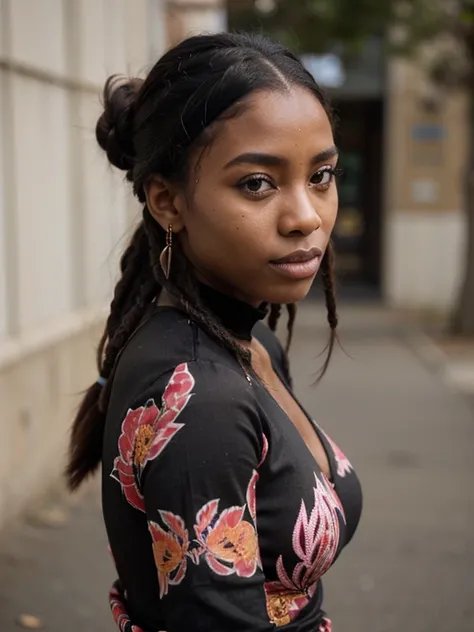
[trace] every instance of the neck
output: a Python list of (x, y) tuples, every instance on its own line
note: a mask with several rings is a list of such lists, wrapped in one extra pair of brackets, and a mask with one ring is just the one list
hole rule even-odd
[[(267, 307), (264, 303), (257, 307), (221, 292), (203, 283), (198, 283), (197, 287), (201, 304), (207, 311), (241, 343), (252, 341), (252, 330), (255, 324), (266, 317), (267, 313)], [(165, 307), (172, 307), (180, 310), (186, 312), (185, 308), (177, 297), (163, 288), (158, 299), (158, 306)]]

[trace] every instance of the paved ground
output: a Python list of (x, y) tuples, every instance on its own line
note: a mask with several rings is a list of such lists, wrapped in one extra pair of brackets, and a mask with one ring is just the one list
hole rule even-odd
[[(473, 484), (474, 410), (463, 396), (454, 393), (412, 348), (410, 331), (382, 312), (373, 311), (368, 315), (362, 312), (348, 317), (349, 325), (342, 331), (345, 353), (339, 351), (323, 384), (314, 390), (310, 385), (320, 359), (316, 358), (323, 342), (321, 330), (313, 325), (319, 315), (303, 313), (293, 347), (293, 372), (300, 395), (314, 415), (346, 450), (359, 472), (365, 491), (365, 509), (358, 535), (326, 579), (326, 604), (337, 632), (472, 632), (474, 628), (474, 497)], [(107, 553), (96, 486), (91, 487), (72, 505), (50, 499), (57, 511), (42, 516), (42, 521), (21, 521), (0, 542), (0, 632), (15, 632), (17, 616), (27, 613), (37, 616), (50, 632), (105, 632), (114, 630), (108, 610), (106, 595), (113, 573)]]

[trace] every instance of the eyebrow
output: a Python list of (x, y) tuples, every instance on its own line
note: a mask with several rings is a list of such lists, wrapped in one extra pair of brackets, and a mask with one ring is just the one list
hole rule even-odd
[[(248, 152), (239, 155), (226, 164), (224, 168), (227, 169), (237, 165), (244, 164), (272, 167), (279, 167), (288, 165), (288, 159), (280, 156), (257, 152)], [(315, 165), (338, 156), (339, 152), (336, 146), (332, 146), (314, 156), (310, 161), (310, 165)]]

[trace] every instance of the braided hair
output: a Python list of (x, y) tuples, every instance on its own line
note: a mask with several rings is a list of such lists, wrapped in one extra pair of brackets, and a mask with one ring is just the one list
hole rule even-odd
[[(70, 489), (76, 489), (86, 477), (95, 471), (101, 461), (105, 420), (117, 360), (128, 341), (142, 321), (150, 305), (164, 288), (173, 295), (196, 323), (238, 358), (244, 367), (250, 365), (250, 353), (239, 344), (202, 303), (193, 269), (177, 243), (173, 245), (173, 264), (169, 278), (165, 278), (159, 262), (160, 253), (166, 245), (166, 233), (153, 218), (146, 204), (145, 187), (153, 173), (185, 184), (189, 175), (189, 156), (192, 149), (208, 146), (212, 139), (212, 122), (232, 115), (233, 107), (256, 90), (279, 90), (296, 84), (311, 91), (331, 117), (330, 108), (325, 96), (298, 58), (283, 46), (259, 35), (223, 33), (190, 37), (170, 50), (155, 64), (145, 79), (111, 76), (105, 84), (103, 95), (104, 110), (96, 125), (96, 138), (111, 164), (124, 171), (135, 195), (143, 206), (143, 216), (120, 262), (121, 277), (115, 288), (108, 318), (97, 351), (98, 374), (106, 381), (104, 386), (94, 383), (86, 392), (78, 410), (72, 427), (66, 475)], [(331, 333), (330, 353), (333, 348), (336, 319), (331, 249), (323, 259), (322, 267)], [(275, 330), (282, 307), (273, 305), (270, 311), (269, 325)], [(296, 312), (294, 305), (288, 305), (288, 349)]]
[[(337, 312), (335, 286), (334, 253), (333, 245), (329, 242), (321, 264), (321, 273), (327, 313), (327, 318), (330, 329), (330, 333), (329, 340), (326, 347), (326, 357), (322, 366), (317, 376), (317, 382), (319, 382), (327, 371), (334, 347), (338, 339), (337, 334), (338, 319)], [(286, 354), (288, 354), (292, 341), (294, 324), (296, 317), (296, 304), (289, 304), (286, 306), (288, 315), (287, 328), (287, 339), (285, 349)], [(271, 304), (268, 320), (268, 324), (271, 330), (275, 332), (277, 328), (281, 313), (282, 306), (279, 304)]]

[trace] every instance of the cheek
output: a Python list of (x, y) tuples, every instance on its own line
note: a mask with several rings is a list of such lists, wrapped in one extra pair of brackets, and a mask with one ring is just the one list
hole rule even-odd
[(237, 260), (244, 264), (246, 259), (250, 261), (262, 248), (262, 243), (268, 232), (267, 228), (257, 214), (240, 212), (228, 212), (215, 204), (204, 211), (196, 212), (187, 224), (188, 237), (190, 249), (201, 262), (218, 263), (224, 264), (228, 260), (233, 266)]
[[(196, 193), (194, 209), (189, 213), (186, 223), (189, 231), (189, 237), (195, 247), (202, 253), (204, 245), (214, 252), (221, 252), (222, 258), (235, 254), (241, 250), (250, 252), (254, 244), (262, 247), (262, 241), (268, 234), (270, 217), (268, 212), (259, 212), (259, 208), (252, 208), (251, 203), (243, 201), (229, 186), (206, 186), (204, 181), (202, 188)], [(231, 248), (231, 252), (225, 252)]]
[(325, 219), (324, 223), (328, 232), (331, 233), (335, 225), (338, 214), (338, 193), (336, 188), (334, 186), (334, 190), (335, 191), (331, 192), (331, 196), (328, 201), (327, 212), (324, 219)]

